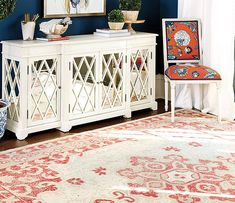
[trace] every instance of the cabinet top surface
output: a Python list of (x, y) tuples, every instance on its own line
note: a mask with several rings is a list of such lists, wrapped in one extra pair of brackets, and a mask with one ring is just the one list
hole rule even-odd
[(157, 34), (148, 33), (140, 32), (135, 33), (137, 34), (133, 34), (129, 36), (123, 37), (106, 37), (96, 36), (92, 34), (84, 35), (80, 35), (70, 36), (70, 38), (69, 40), (59, 41), (50, 41), (52, 42), (36, 40), (28, 41), (18, 40), (14, 40), (2, 41), (1, 43), (4, 45), (8, 45), (24, 47), (39, 46), (59, 45), (73, 44), (76, 43), (89, 43), (114, 41), (127, 40), (129, 40), (138, 38), (155, 37), (159, 35)]

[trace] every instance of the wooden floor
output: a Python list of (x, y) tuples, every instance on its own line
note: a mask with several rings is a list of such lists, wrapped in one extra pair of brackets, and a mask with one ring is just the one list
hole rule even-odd
[(8, 131), (6, 132), (4, 136), (0, 141), (0, 151), (2, 151), (28, 145), (57, 138), (64, 137), (68, 136), (72, 134), (82, 132), (99, 128), (108, 126), (125, 122), (142, 118), (153, 115), (164, 113), (164, 101), (162, 100), (158, 100), (158, 109), (157, 111), (153, 111), (149, 109), (136, 112), (134, 112), (131, 119), (126, 119), (122, 117), (115, 118), (88, 124), (77, 126), (72, 129), (69, 133), (64, 133), (59, 131), (55, 129), (42, 132), (38, 133), (30, 134), (25, 140), (21, 141), (17, 140), (14, 134)]

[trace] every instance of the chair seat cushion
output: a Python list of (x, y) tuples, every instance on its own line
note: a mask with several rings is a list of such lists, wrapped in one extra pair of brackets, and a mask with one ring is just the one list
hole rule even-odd
[(219, 73), (212, 69), (208, 67), (202, 65), (196, 64), (189, 64), (185, 65), (174, 65), (169, 67), (165, 72), (165, 74), (169, 79), (174, 80), (221, 80), (221, 77)]

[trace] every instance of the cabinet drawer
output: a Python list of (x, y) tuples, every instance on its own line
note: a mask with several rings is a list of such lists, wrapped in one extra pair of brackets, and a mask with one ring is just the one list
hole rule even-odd
[(148, 38), (132, 39), (127, 41), (127, 48), (133, 48), (143, 46), (152, 46), (156, 44), (156, 37), (149, 38), (148, 36)]
[(59, 55), (61, 50), (61, 46), (59, 45), (55, 45), (53, 46), (43, 46), (35, 47), (27, 48), (27, 55), (32, 57), (33, 56), (44, 56), (51, 55), (53, 52), (53, 55)]
[(78, 44), (72, 44), (64, 46), (63, 46), (62, 50), (62, 54), (69, 54), (67, 55), (76, 54), (80, 54), (94, 52), (110, 50), (116, 49), (114, 50), (121, 49), (125, 49), (126, 47), (126, 42), (124, 41), (109, 41), (111, 42), (99, 43), (101, 42), (97, 43), (82, 44), (76, 43)]
[(37, 46), (27, 47), (23, 47), (4, 45), (4, 48), (3, 53), (6, 54), (16, 57), (28, 58), (32, 57), (45, 56), (51, 55), (52, 53), (55, 55), (59, 55), (61, 52), (61, 47), (60, 45), (56, 45), (52, 46), (51, 45), (47, 46)]

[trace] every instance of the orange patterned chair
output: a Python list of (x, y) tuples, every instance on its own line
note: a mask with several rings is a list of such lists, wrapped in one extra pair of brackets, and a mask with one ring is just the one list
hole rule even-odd
[(219, 73), (211, 68), (202, 65), (202, 49), (200, 44), (201, 40), (201, 30), (200, 21), (191, 19), (190, 20), (184, 19), (163, 19), (163, 33), (164, 55), (165, 86), (165, 110), (168, 111), (168, 82), (171, 86), (171, 119), (173, 123), (175, 119), (175, 86), (178, 84), (209, 84), (214, 83), (217, 85), (219, 110), (218, 120), (221, 121), (220, 108), (220, 93), (221, 77)]

